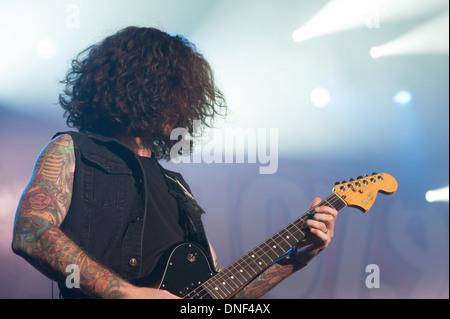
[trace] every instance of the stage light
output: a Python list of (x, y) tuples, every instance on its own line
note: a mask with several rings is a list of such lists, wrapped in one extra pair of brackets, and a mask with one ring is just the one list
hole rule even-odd
[(377, 59), (381, 57), (382, 56), (381, 51), (379, 47), (372, 47), (370, 50), (370, 55), (373, 59)]
[(301, 42), (311, 38), (330, 34), (359, 27), (364, 25), (367, 11), (363, 3), (368, 1), (354, 0), (332, 0), (324, 7), (310, 20), (304, 25), (293, 32), (292, 37), (294, 41)]
[(427, 191), (425, 196), (427, 201), (430, 202), (449, 202), (449, 186), (444, 187), (439, 189)]
[(316, 88), (311, 92), (310, 96), (310, 100), (313, 105), (319, 108), (326, 106), (330, 101), (330, 95), (327, 89), (323, 88)]
[(54, 56), (56, 52), (56, 46), (55, 42), (51, 39), (48, 38), (43, 40), (39, 43), (37, 48), (37, 52), (40, 57), (44, 59), (48, 59)]
[(447, 12), (439, 16), (390, 41), (381, 45), (370, 48), (370, 56), (375, 59), (387, 56), (409, 55), (418, 54), (448, 54), (449, 50), (449, 13)]
[(397, 92), (396, 92), (393, 97), (393, 101), (395, 104), (402, 105), (406, 105), (410, 103), (412, 100), (413, 98), (412, 93), (406, 90), (401, 90)]
[(437, 12), (448, 11), (448, 1), (444, 0), (394, 0), (332, 0), (325, 5), (321, 10), (302, 26), (294, 31), (292, 35), (293, 40), (297, 42), (302, 42), (309, 39), (317, 37), (360, 28), (376, 29), (381, 28), (383, 24), (396, 21), (411, 19)]

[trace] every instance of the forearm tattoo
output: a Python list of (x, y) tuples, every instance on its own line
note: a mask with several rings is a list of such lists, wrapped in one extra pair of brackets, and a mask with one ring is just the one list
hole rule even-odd
[(276, 263), (271, 266), (264, 272), (246, 286), (238, 293), (235, 296), (235, 298), (241, 299), (256, 299), (261, 297), (278, 284), (284, 279), (290, 275), (295, 271), (294, 265), (289, 263), (281, 265), (281, 264)]
[(78, 265), (80, 272), (80, 285), (83, 292), (95, 297), (120, 297), (119, 288), (120, 282), (119, 278), (87, 256), (75, 243), (62, 232), (59, 228), (66, 215), (70, 205), (72, 193), (73, 177), (75, 161), (72, 138), (67, 135), (62, 135), (46, 147), (39, 157), (31, 180), (22, 196), (17, 213), (14, 230), (13, 249), (27, 260), (39, 270), (51, 278), (62, 282), (66, 275), (66, 267), (71, 264)]

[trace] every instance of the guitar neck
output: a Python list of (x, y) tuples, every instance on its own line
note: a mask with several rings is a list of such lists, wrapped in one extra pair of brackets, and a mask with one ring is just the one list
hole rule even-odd
[[(305, 237), (305, 231), (301, 226), (306, 220), (314, 215), (314, 207), (276, 234), (234, 262), (226, 268), (202, 284), (203, 288), (215, 299), (226, 299), (232, 296), (243, 287), (245, 286), (268, 268), (275, 262), (291, 250), (294, 245), (295, 245)], [(336, 194), (332, 194), (321, 202), (316, 206), (329, 206), (339, 211), (348, 204)]]

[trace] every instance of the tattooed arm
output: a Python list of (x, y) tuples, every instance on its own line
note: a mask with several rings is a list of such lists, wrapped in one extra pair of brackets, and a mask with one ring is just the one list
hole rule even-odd
[(50, 278), (60, 282), (65, 282), (66, 272), (66, 267), (71, 264), (76, 264), (80, 271), (80, 286), (81, 292), (89, 296), (99, 298), (168, 298), (173, 296), (165, 291), (156, 289), (135, 287), (120, 278), (115, 274), (93, 260), (78, 246), (59, 229), (68, 211), (71, 202), (72, 194), (73, 177), (75, 168), (75, 158), (72, 138), (68, 135), (64, 134), (51, 141), (39, 156), (30, 181), (25, 190), (20, 201), (15, 220), (12, 248), (14, 252), (23, 257), (36, 268)]
[[(328, 246), (334, 233), (334, 226), (337, 215), (337, 211), (329, 207), (324, 206), (315, 208), (316, 213), (314, 219), (308, 220), (303, 226), (304, 228), (309, 227), (310, 231), (307, 237), (297, 244), (293, 249), (293, 254), (284, 258), (271, 266), (264, 272), (256, 278), (234, 296), (234, 298), (251, 299), (255, 299), (262, 296), (290, 275), (307, 265), (311, 259)], [(311, 206), (314, 207), (320, 202), (320, 198), (315, 198)]]

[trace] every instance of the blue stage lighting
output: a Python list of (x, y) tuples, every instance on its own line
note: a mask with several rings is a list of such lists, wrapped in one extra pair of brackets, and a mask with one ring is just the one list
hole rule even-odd
[(312, 91), (310, 97), (311, 103), (315, 106), (319, 108), (324, 107), (330, 102), (330, 95), (327, 89), (323, 88), (319, 87), (321, 88), (317, 88)]
[(413, 98), (412, 93), (406, 90), (401, 90), (397, 92), (396, 92), (393, 97), (393, 102), (396, 104), (401, 105), (405, 105), (410, 104)]

